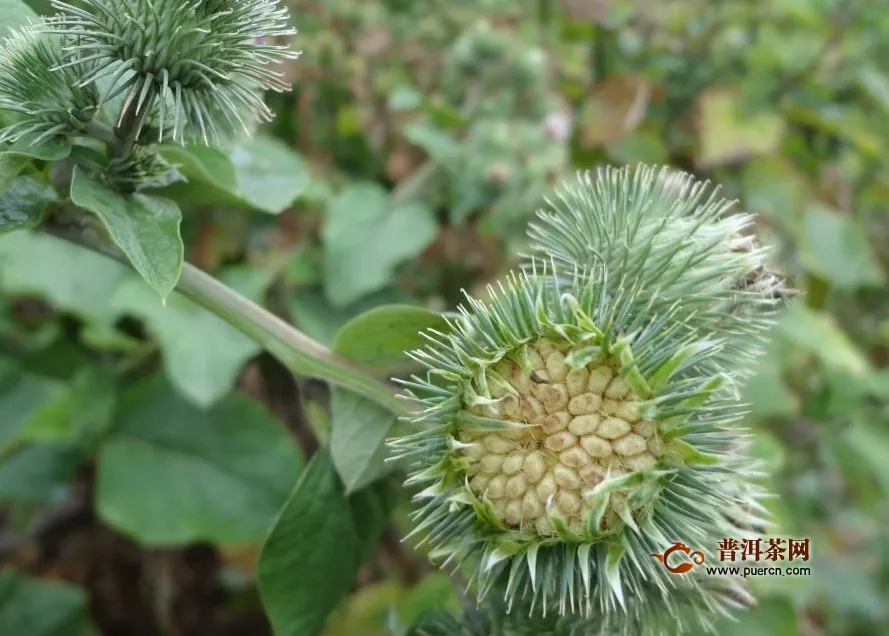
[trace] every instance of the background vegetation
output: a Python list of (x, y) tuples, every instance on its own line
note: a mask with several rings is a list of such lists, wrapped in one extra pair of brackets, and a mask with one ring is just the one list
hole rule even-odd
[[(804, 297), (783, 315), (770, 350), (746, 390), (757, 452), (769, 466), (779, 536), (810, 538), (813, 576), (750, 579), (761, 604), (720, 634), (879, 634), (889, 626), (889, 284), (889, 11), (880, 3), (861, 0), (425, 0), (303, 0), (290, 3), (303, 57), (286, 70), (296, 90), (271, 99), (277, 121), (226, 152), (192, 148), (166, 150), (190, 181), (167, 189), (183, 206), (187, 258), (339, 352), (395, 374), (408, 364), (396, 351), (364, 349), (353, 317), (384, 302), (417, 307), (375, 319), (374, 326), (401, 335), (460, 302), (462, 288), (478, 293), (517, 262), (525, 225), (550, 187), (577, 169), (638, 162), (669, 164), (723, 184), (724, 193), (760, 216), (759, 231), (775, 248), (775, 270), (786, 272)], [(0, 547), (0, 633), (26, 636), (270, 634), (255, 582), (255, 554), (310, 456), (323, 452), (337, 473), (314, 474), (304, 508), (318, 533), (288, 538), (294, 566), (308, 574), (290, 602), (333, 636), (396, 634), (425, 608), (460, 605), (460, 590), (400, 540), (406, 531), (406, 496), (381, 462), (392, 421), (348, 394), (333, 393), (317, 381), (299, 379), (226, 324), (175, 294), (163, 307), (150, 289), (122, 267), (47, 235), (20, 232), (0, 237)], [(52, 196), (36, 172), (0, 185), (3, 210)], [(344, 488), (352, 494), (345, 508), (324, 509)]]

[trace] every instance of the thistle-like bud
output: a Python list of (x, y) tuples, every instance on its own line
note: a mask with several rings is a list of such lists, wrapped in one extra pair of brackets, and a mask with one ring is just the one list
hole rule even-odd
[(411, 462), (410, 485), (423, 487), (416, 497), (418, 530), (432, 546), (431, 557), (455, 567), (467, 562), (480, 599), (495, 589), (510, 611), (580, 617), (605, 625), (615, 633), (638, 633), (639, 618), (664, 609), (661, 618), (675, 615), (679, 604), (691, 608), (683, 620), (707, 627), (711, 614), (732, 608), (743, 591), (731, 580), (694, 575), (673, 576), (652, 557), (674, 541), (713, 551), (718, 537), (748, 532), (757, 522), (761, 493), (751, 461), (738, 452), (745, 433), (736, 390), (774, 317), (778, 281), (764, 274), (753, 287), (739, 284), (761, 268), (765, 252), (743, 237), (752, 217), (726, 214), (731, 206), (707, 186), (682, 173), (641, 168), (604, 171), (565, 188), (529, 232), (538, 255), (482, 301), (470, 297), (447, 333), (429, 331), (429, 345), (411, 355), (429, 371), (403, 383), (419, 407), (415, 434), (392, 441), (397, 455)]
[(61, 38), (40, 33), (46, 26), (34, 25), (15, 30), (0, 44), (0, 109), (19, 113), (19, 120), (0, 132), (0, 142), (15, 142), (26, 136), (36, 143), (57, 135), (67, 135), (81, 132), (94, 115), (99, 101), (97, 92), (93, 86), (80, 86), (78, 74), (71, 68), (54, 69), (63, 65), (64, 61)]
[(102, 174), (103, 180), (115, 189), (122, 192), (132, 192), (145, 189), (162, 188), (183, 179), (176, 167), (172, 165), (159, 153), (152, 147), (136, 146), (128, 156), (120, 158), (112, 158)]
[(88, 86), (103, 81), (107, 87), (102, 100), (126, 92), (124, 112), (134, 105), (136, 114), (156, 108), (156, 128), (161, 141), (167, 135), (180, 142), (193, 135), (206, 143), (232, 129), (241, 128), (248, 132), (247, 120), (270, 121), (273, 115), (262, 98), (262, 90), (288, 91), (289, 86), (271, 65), (299, 56), (285, 45), (274, 44), (274, 38), (296, 34), (288, 25), (288, 12), (275, 0), (77, 0), (70, 3), (54, 0), (52, 4), (62, 12), (55, 32), (71, 39), (69, 64), (81, 69), (80, 86)]

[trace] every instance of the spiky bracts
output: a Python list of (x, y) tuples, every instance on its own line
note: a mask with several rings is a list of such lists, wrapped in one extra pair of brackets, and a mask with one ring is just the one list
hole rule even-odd
[[(673, 594), (673, 602), (669, 605), (654, 603), (638, 604), (627, 612), (610, 612), (591, 617), (568, 615), (561, 616), (554, 612), (545, 615), (529, 613), (525, 607), (514, 608), (510, 613), (498, 598), (474, 608), (468, 607), (462, 612), (440, 609), (432, 610), (421, 615), (406, 632), (406, 636), (586, 636), (622, 634), (636, 636), (673, 636), (678, 632), (710, 627), (696, 619), (701, 615), (693, 610), (692, 598), (700, 595), (694, 589), (681, 587)], [(731, 580), (712, 578), (709, 592), (723, 599), (728, 606), (748, 608), (754, 599)], [(687, 620), (686, 614), (692, 615), (692, 620)]]
[(393, 441), (396, 455), (411, 462), (410, 484), (424, 487), (417, 497), (417, 530), (432, 547), (431, 556), (448, 566), (470, 565), (480, 599), (496, 589), (509, 608), (521, 607), (532, 614), (558, 613), (628, 624), (660, 607), (677, 616), (678, 599), (683, 599), (683, 620), (706, 628), (713, 615), (729, 611), (740, 591), (716, 593), (726, 583), (695, 573), (672, 575), (652, 557), (676, 540), (708, 552), (719, 539), (761, 527), (755, 467), (741, 452), (745, 435), (736, 390), (773, 319), (778, 281), (763, 273), (764, 252), (743, 236), (752, 217), (726, 215), (730, 205), (709, 188), (680, 173), (641, 168), (601, 171), (595, 180), (586, 174), (559, 193), (559, 204), (544, 212), (530, 232), (538, 254), (523, 272), (511, 274), (485, 302), (470, 298), (448, 333), (428, 332), (429, 346), (411, 355), (429, 371), (403, 383), (419, 407), (415, 434)]
[(207, 143), (240, 127), (248, 132), (247, 121), (270, 121), (273, 115), (262, 98), (262, 90), (288, 91), (289, 86), (274, 65), (299, 55), (273, 39), (296, 33), (288, 25), (288, 13), (277, 0), (73, 0), (69, 3), (56, 0), (51, 4), (62, 12), (54, 31), (72, 40), (67, 50), (72, 65), (80, 67), (80, 86), (96, 85), (101, 81), (106, 85), (103, 100), (125, 92), (125, 108), (134, 104), (136, 113), (153, 112), (159, 141), (169, 136), (178, 142), (193, 136)]
[(80, 133), (94, 116), (99, 100), (97, 92), (93, 86), (79, 86), (79, 75), (70, 68), (55, 69), (64, 63), (63, 44), (61, 38), (43, 34), (44, 24), (37, 24), (12, 31), (0, 44), (0, 108), (20, 114), (18, 121), (0, 131), (0, 142), (15, 142), (25, 137), (36, 143), (58, 135), (68, 135)]

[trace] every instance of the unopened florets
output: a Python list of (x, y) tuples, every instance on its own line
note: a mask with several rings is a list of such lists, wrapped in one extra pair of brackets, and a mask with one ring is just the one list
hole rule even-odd
[[(530, 364), (530, 374), (508, 357), (493, 366), (486, 375), (486, 382), (497, 402), (467, 408), (473, 414), (497, 420), (520, 423), (525, 426), (489, 432), (465, 431), (458, 434), (467, 462), (466, 472), (472, 492), (490, 503), (498, 518), (511, 528), (536, 531), (543, 538), (557, 535), (550, 518), (563, 519), (574, 533), (586, 535), (587, 525), (600, 497), (594, 489), (608, 476), (623, 476), (655, 466), (662, 452), (662, 444), (656, 422), (644, 419), (640, 413), (638, 397), (608, 360), (596, 359), (574, 369), (566, 361), (566, 352), (571, 360), (570, 344), (541, 339), (522, 351)], [(602, 518), (597, 520), (597, 532), (603, 532), (619, 523), (616, 499)]]

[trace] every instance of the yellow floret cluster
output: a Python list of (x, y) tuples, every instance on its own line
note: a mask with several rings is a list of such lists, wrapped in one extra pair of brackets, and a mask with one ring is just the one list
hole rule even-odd
[[(640, 417), (638, 398), (608, 360), (599, 359), (574, 370), (565, 362), (570, 344), (541, 340), (526, 349), (532, 370), (530, 374), (507, 357), (494, 365), (486, 381), (495, 403), (467, 408), (474, 414), (488, 418), (521, 423), (526, 426), (492, 431), (462, 431), (459, 436), (468, 465), (469, 486), (476, 495), (490, 503), (499, 519), (508, 527), (533, 531), (544, 537), (556, 535), (551, 518), (562, 518), (573, 532), (582, 533), (598, 496), (591, 491), (608, 475), (624, 475), (654, 466), (662, 452), (657, 423)], [(616, 507), (620, 504), (618, 496), (614, 496), (598, 530), (605, 530), (617, 522)]]

